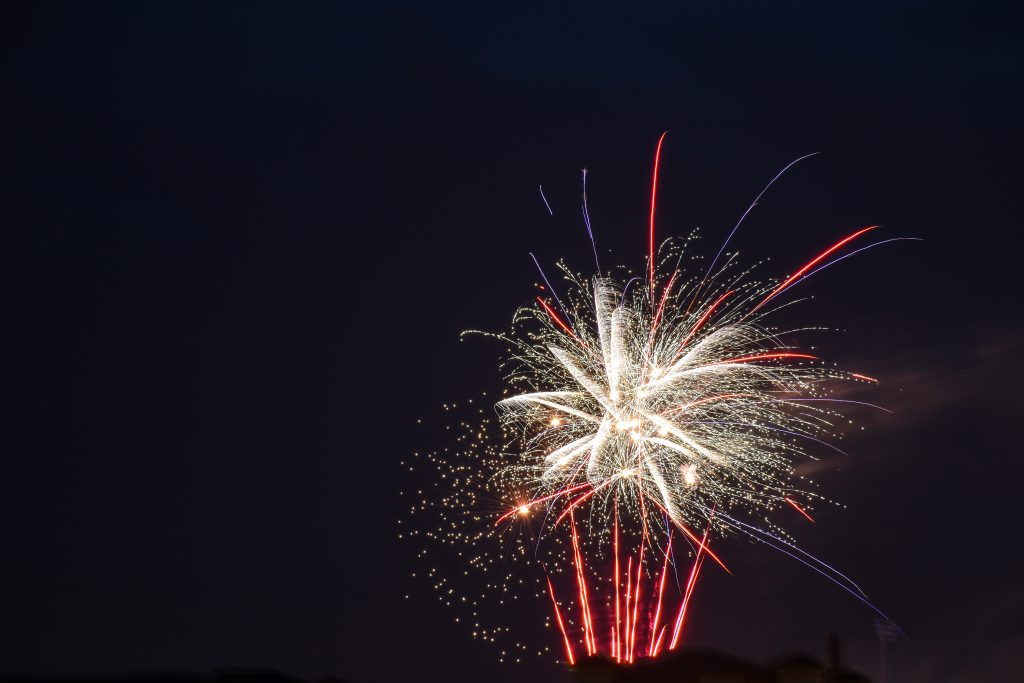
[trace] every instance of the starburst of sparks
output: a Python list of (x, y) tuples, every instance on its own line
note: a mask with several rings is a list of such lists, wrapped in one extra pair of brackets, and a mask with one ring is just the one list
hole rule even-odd
[[(663, 135), (657, 145), (651, 191), (648, 261), (643, 278), (621, 268), (587, 278), (559, 263), (564, 282), (560, 297), (542, 270), (543, 285), (533, 304), (517, 311), (511, 332), (491, 335), (508, 345), (508, 389), (497, 404), (498, 424), (481, 407), (477, 423), (461, 422), (457, 449), (426, 455), (446, 484), (435, 496), (420, 492), (410, 514), (439, 513), (434, 527), (404, 532), (457, 550), (484, 581), (483, 590), (456, 597), (456, 583), (433, 566), (428, 573), (446, 603), (460, 602), (470, 608), (476, 636), (492, 641), (510, 628), (480, 625), (487, 596), (497, 593), (502, 606), (528, 592), (549, 602), (567, 662), (601, 653), (623, 664), (678, 648), (702, 566), (708, 559), (728, 572), (726, 561), (711, 547), (713, 539), (732, 534), (772, 546), (841, 586), (877, 611), (851, 579), (797, 547), (791, 535), (766, 515), (784, 509), (811, 524), (814, 504), (827, 501), (795, 476), (795, 465), (841, 438), (843, 400), (831, 397), (837, 382), (878, 382), (875, 378), (837, 368), (795, 342), (818, 328), (780, 328), (772, 323), (773, 314), (794, 302), (787, 294), (807, 278), (849, 256), (893, 239), (860, 245), (878, 226), (852, 230), (781, 280), (760, 280), (724, 247), (708, 269), (690, 273), (689, 242), (655, 244), (655, 205)], [(509, 558), (540, 568), (529, 583), (507, 567)], [(519, 642), (502, 656), (518, 659), (528, 648)], [(556, 587), (564, 579), (572, 589)]]

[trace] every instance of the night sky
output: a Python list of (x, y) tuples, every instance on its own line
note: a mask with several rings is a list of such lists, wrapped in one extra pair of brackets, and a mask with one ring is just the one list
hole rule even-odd
[[(816, 151), (765, 196), (735, 244), (782, 276), (854, 228), (880, 223), (886, 235), (926, 238), (875, 250), (818, 275), (799, 317), (842, 330), (819, 338), (820, 353), (883, 381), (857, 395), (895, 411), (855, 415), (866, 428), (844, 442), (850, 457), (824, 456), (813, 475), (847, 509), (821, 508), (816, 526), (798, 526), (803, 546), (846, 571), (910, 636), (890, 646), (890, 681), (1011, 681), (1024, 668), (1024, 556), (1020, 549), (1022, 327), (1019, 280), (1022, 97), (1020, 16), (990, 3), (811, 3), (599, 4), (400, 3), (376, 12), (346, 4), (8, 4), (0, 21), (2, 287), (4, 344), (0, 519), (0, 674), (46, 674), (247, 665), (381, 683), (415, 673), (427, 680), (562, 680), (552, 662), (499, 666), (495, 649), (473, 641), (424, 584), (412, 580), (414, 548), (397, 540), (403, 457), (441, 442), (442, 404), (500, 387), (497, 346), (458, 338), (464, 328), (504, 329), (537, 280), (528, 252), (586, 269), (592, 257), (579, 211), (580, 169), (586, 166), (594, 234), (607, 262), (643, 263), (651, 159), (658, 134), (667, 129), (657, 228), (663, 237), (701, 227), (712, 250), (767, 181), (792, 158)], [(722, 543), (736, 576), (708, 570), (691, 618), (691, 642), (759, 659), (799, 649), (819, 657), (825, 630), (839, 632), (850, 665), (878, 674), (871, 610), (788, 558), (738, 542)], [(542, 182), (555, 215), (549, 217), (536, 189)]]

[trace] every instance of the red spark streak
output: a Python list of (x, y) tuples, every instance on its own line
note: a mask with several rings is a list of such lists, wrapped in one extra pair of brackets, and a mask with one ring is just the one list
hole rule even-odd
[(581, 346), (586, 351), (594, 358), (598, 358), (597, 354), (581, 339), (575, 334), (572, 330), (555, 312), (542, 298), (538, 296), (537, 300), (552, 319), (559, 326)]
[(585, 644), (589, 655), (593, 655), (596, 650), (596, 644), (593, 635), (593, 628), (590, 613), (588, 593), (579, 545), (577, 531), (573, 516), (570, 516), (574, 554), (581, 607), (583, 615), (584, 633)]
[[(714, 554), (704, 542), (700, 540), (688, 529), (684, 526), (677, 523), (677, 526), (692, 540), (699, 545), (700, 552), (705, 552), (721, 566), (725, 571), (731, 575), (732, 573), (717, 555)], [(705, 540), (707, 536), (707, 531), (705, 534)]]
[(654, 644), (654, 647), (652, 657), (657, 657), (658, 653), (659, 653), (662, 641), (667, 628), (667, 624), (661, 627), (662, 628)]
[(852, 377), (863, 380), (868, 381), (875, 383), (879, 383), (878, 379), (861, 374), (857, 373), (850, 373)]
[(652, 640), (648, 653), (651, 657), (656, 656), (656, 651), (657, 645), (660, 640), (655, 641), (653, 638), (654, 634), (658, 633), (658, 626), (661, 612), (665, 581), (667, 573), (667, 567), (671, 553), (672, 541), (672, 536), (670, 531), (669, 542), (665, 553), (665, 557), (658, 590), (657, 606), (651, 628)]
[(649, 268), (650, 296), (652, 303), (654, 299), (654, 253), (655, 249), (654, 242), (655, 213), (656, 195), (660, 156), (662, 144), (668, 131), (664, 131), (659, 139), (656, 150), (653, 171), (649, 228)]
[[(647, 517), (642, 488), (638, 486), (639, 498), (641, 507), (643, 524), (643, 532), (638, 556), (636, 581), (634, 588), (634, 602), (632, 618), (632, 627), (629, 632), (629, 637), (628, 662), (633, 663), (636, 644), (636, 633), (638, 621), (638, 612), (644, 553), (645, 546), (647, 542), (647, 525), (646, 521)], [(642, 456), (642, 449), (638, 456), (638, 469), (641, 464), (639, 460)], [(628, 599), (627, 601), (627, 611), (628, 609)]]
[(548, 575), (547, 580), (548, 586), (554, 609), (557, 622), (562, 633), (565, 644), (567, 656), (570, 665), (574, 665), (575, 661), (571, 644), (565, 629), (563, 621), (559, 610), (552, 583)]
[(590, 491), (573, 501), (557, 519), (553, 526), (555, 527), (576, 507), (590, 497), (599, 490), (610, 484), (614, 479), (608, 479)]
[(729, 290), (718, 298), (698, 321), (691, 329), (688, 335), (680, 345), (679, 352), (683, 349), (696, 332), (700, 329), (720, 303), (729, 296), (734, 293), (734, 290)]
[(580, 341), (573, 331), (564, 323), (549, 305), (539, 296), (536, 296), (537, 300), (548, 314), (565, 332), (578, 341)]
[[(526, 507), (532, 507), (534, 504), (546, 501), (551, 499), (592, 485), (588, 482), (573, 487), (561, 490), (557, 492), (531, 501), (525, 504)], [(522, 506), (516, 506), (510, 511), (499, 517), (495, 524), (496, 527), (502, 521), (517, 513)]]
[(642, 574), (644, 547), (644, 541), (642, 538), (637, 565), (637, 573), (634, 594), (634, 603), (631, 635), (630, 633), (629, 660), (631, 664), (634, 660), (634, 652), (636, 644), (636, 632), (638, 620), (638, 609), (640, 597), (640, 590)]
[(652, 324), (648, 342), (648, 347), (653, 340), (653, 337), (662, 315), (669, 294), (677, 276), (679, 271), (675, 270), (664, 290)]
[[(699, 543), (700, 548), (696, 557), (689, 577), (675, 625), (669, 649), (672, 650), (677, 646), (685, 618), (686, 611), (688, 606), (690, 597), (702, 564), (702, 554), (707, 548), (706, 543), (711, 524), (710, 519), (703, 538)], [(706, 551), (710, 554), (710, 550)]]
[(810, 515), (795, 502), (791, 499), (787, 497), (785, 499), (787, 503), (788, 503), (810, 521), (814, 523), (815, 521)]
[(665, 507), (660, 504), (655, 498), (650, 498), (673, 522), (678, 528), (686, 534), (688, 538), (697, 543), (701, 551), (706, 553), (710, 556), (728, 573), (732, 576), (732, 573), (720, 558), (711, 551), (703, 542), (698, 539), (695, 534), (679, 522), (675, 520)]
[(621, 648), (619, 632), (621, 628), (620, 605), (620, 581), (619, 552), (618, 518), (617, 509), (617, 498), (614, 505), (615, 511), (614, 534), (614, 546), (615, 558), (614, 562), (615, 606), (615, 631), (616, 635), (613, 646), (615, 658), (617, 662), (621, 662)]
[(630, 655), (630, 644), (629, 635), (631, 631), (631, 623), (629, 605), (631, 596), (632, 564), (632, 557), (627, 557), (627, 570), (626, 574), (627, 580), (625, 600), (626, 605), (625, 634), (625, 652), (624, 657), (628, 664)]
[(704, 558), (700, 558), (695, 564), (688, 581), (675, 630), (673, 634), (673, 640), (669, 648), (670, 650), (675, 648), (682, 633), (682, 629), (685, 622), (685, 618), (692, 594), (704, 562)]
[(770, 300), (792, 285), (797, 280), (818, 263), (843, 246), (863, 234), (880, 226), (875, 225), (867, 227), (855, 232), (841, 240), (820, 254), (788, 278), (777, 287), (750, 311), (751, 314), (755, 312)]

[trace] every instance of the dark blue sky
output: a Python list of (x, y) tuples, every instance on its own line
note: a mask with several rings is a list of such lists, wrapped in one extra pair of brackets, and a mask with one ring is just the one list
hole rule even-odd
[[(502, 329), (535, 278), (527, 251), (586, 267), (590, 251), (577, 213), (579, 169), (587, 166), (590, 208), (598, 243), (621, 261), (641, 259), (651, 151), (659, 133), (667, 128), (659, 231), (680, 234), (699, 224), (715, 244), (769, 178), (792, 158), (817, 150), (762, 202), (738, 241), (745, 253), (770, 256), (783, 272), (854, 227), (880, 222), (888, 234), (922, 236), (928, 242), (876, 251), (822, 275), (806, 315), (845, 331), (824, 341), (828, 355), (885, 380), (872, 399), (895, 410), (847, 443), (849, 461), (826, 462), (819, 478), (850, 509), (828, 513), (801, 541), (854, 576), (911, 636), (891, 649), (893, 681), (1003, 681), (1024, 665), (1024, 560), (1019, 550), (1017, 398), (1021, 345), (1018, 256), (1022, 92), (1018, 10), (994, 3), (719, 3), (639, 7), (399, 4), (376, 12), (343, 5), (8, 4), (0, 21), (2, 292), (6, 322), (0, 528), (5, 566), (0, 584), (0, 673), (50, 673), (249, 664), (387, 682), (411, 671), (444, 680), (558, 680), (557, 668), (505, 668), (436, 609), (428, 589), (408, 581), (412, 550), (396, 542), (398, 460), (439, 435), (411, 429), (415, 419), (499, 382), (493, 347), (457, 342), (463, 328)], [(845, 636), (850, 663), (875, 674), (871, 616), (860, 604), (787, 561), (736, 543), (737, 578), (710, 575), (692, 622), (694, 642), (760, 658), (795, 649), (817, 652), (826, 628)], [(535, 192), (542, 182), (556, 214), (550, 218)], [(390, 646), (396, 630), (409, 640), (397, 656)], [(373, 556), (371, 575), (356, 559)]]

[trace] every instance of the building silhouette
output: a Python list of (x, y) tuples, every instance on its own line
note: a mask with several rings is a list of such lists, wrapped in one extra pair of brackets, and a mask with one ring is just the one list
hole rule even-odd
[(867, 676), (843, 667), (840, 660), (840, 643), (834, 635), (827, 633), (824, 662), (800, 653), (781, 657), (764, 664), (709, 649), (683, 648), (678, 653), (653, 660), (642, 660), (630, 666), (622, 666), (602, 657), (593, 657), (582, 660), (572, 670), (575, 683), (871, 683)]

